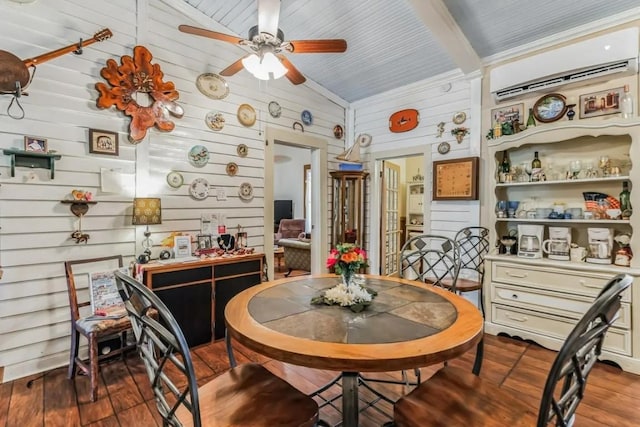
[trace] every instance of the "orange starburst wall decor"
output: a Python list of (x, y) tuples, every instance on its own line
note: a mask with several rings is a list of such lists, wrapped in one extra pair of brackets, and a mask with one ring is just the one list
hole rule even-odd
[[(113, 106), (131, 117), (129, 137), (132, 143), (138, 143), (145, 137), (148, 129), (154, 125), (162, 131), (172, 131), (176, 125), (171, 119), (171, 115), (180, 118), (184, 113), (183, 108), (175, 102), (179, 97), (179, 93), (175, 89), (173, 82), (164, 82), (160, 65), (150, 63), (153, 57), (147, 48), (143, 46), (135, 46), (133, 58), (128, 55), (122, 57), (120, 67), (114, 59), (107, 60), (106, 65), (101, 71), (101, 76), (108, 82), (111, 87), (102, 82), (96, 83), (96, 88), (100, 93), (96, 103), (99, 108), (109, 108)], [(142, 98), (149, 101), (147, 106), (142, 105)]]

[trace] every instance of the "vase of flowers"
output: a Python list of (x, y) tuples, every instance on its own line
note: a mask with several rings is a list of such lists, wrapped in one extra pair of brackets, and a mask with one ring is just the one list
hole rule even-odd
[(328, 269), (333, 271), (341, 276), (341, 283), (336, 286), (326, 290), (319, 296), (313, 298), (311, 303), (314, 304), (338, 305), (348, 307), (355, 312), (360, 312), (370, 305), (372, 300), (378, 293), (373, 290), (364, 287), (355, 280), (356, 273), (362, 268), (367, 266), (366, 251), (353, 244), (347, 243), (339, 244), (331, 250), (326, 264)]

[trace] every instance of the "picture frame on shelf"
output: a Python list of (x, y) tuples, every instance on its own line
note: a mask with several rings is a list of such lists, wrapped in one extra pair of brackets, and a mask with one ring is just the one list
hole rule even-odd
[(236, 247), (237, 249), (246, 248), (248, 243), (248, 236), (247, 232), (238, 232), (236, 235)]
[(89, 129), (89, 153), (119, 156), (119, 147), (118, 134), (107, 130)]
[(38, 137), (28, 136), (24, 136), (24, 147), (25, 151), (37, 153), (48, 153), (48, 146), (47, 139)]
[(438, 161), (433, 161), (433, 193), (432, 200), (478, 200), (478, 183), (479, 157), (468, 157), (455, 159)]
[(180, 258), (191, 257), (191, 236), (174, 236), (174, 251), (176, 259)]
[(545, 123), (550, 123), (558, 120), (563, 117), (567, 110), (566, 97), (559, 93), (551, 93), (543, 96), (536, 101), (533, 107), (533, 115), (538, 122)]
[(620, 101), (624, 93), (624, 87), (619, 87), (586, 94), (580, 95), (579, 100), (579, 119), (596, 117), (613, 114), (620, 113)]
[(198, 235), (197, 238), (198, 245), (198, 249), (208, 249), (212, 248), (212, 239), (211, 235), (206, 234), (208, 235)]
[(509, 122), (513, 123), (516, 119), (521, 124), (526, 122), (525, 117), (524, 107), (524, 103), (520, 103), (507, 106), (502, 106), (491, 110), (491, 122), (493, 126), (496, 123), (500, 123)]

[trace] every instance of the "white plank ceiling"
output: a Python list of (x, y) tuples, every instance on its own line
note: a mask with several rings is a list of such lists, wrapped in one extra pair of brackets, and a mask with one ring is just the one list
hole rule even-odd
[[(483, 59), (527, 45), (532, 46), (543, 39), (567, 32), (587, 32), (592, 23), (608, 19), (640, 18), (640, 2), (636, 0), (603, 1), (599, 0), (467, 0), (281, 0), (280, 25), (286, 40), (306, 39), (343, 38), (348, 42), (347, 52), (340, 54), (290, 54), (289, 58), (305, 76), (347, 101), (352, 102), (456, 69), (469, 73), (473, 64), (479, 65), (478, 57)], [(257, 0), (183, 0), (229, 29), (228, 33), (247, 38), (249, 28), (257, 24)], [(199, 40), (209, 47), (224, 42)], [(461, 49), (465, 44), (469, 46), (468, 50)], [(238, 48), (239, 57), (244, 53)]]

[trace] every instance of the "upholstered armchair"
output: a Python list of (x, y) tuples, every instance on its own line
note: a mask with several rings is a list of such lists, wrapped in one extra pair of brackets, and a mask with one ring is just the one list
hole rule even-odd
[(274, 244), (277, 246), (280, 239), (285, 239), (290, 238), (297, 239), (300, 235), (305, 233), (305, 219), (281, 219), (278, 229), (274, 236)]
[(284, 238), (279, 241), (279, 245), (283, 247), (284, 251), (284, 255), (285, 265), (288, 270), (285, 274), (285, 278), (289, 276), (293, 270), (302, 270), (310, 272), (311, 268), (311, 243), (310, 239), (302, 238), (304, 239), (284, 239)]

